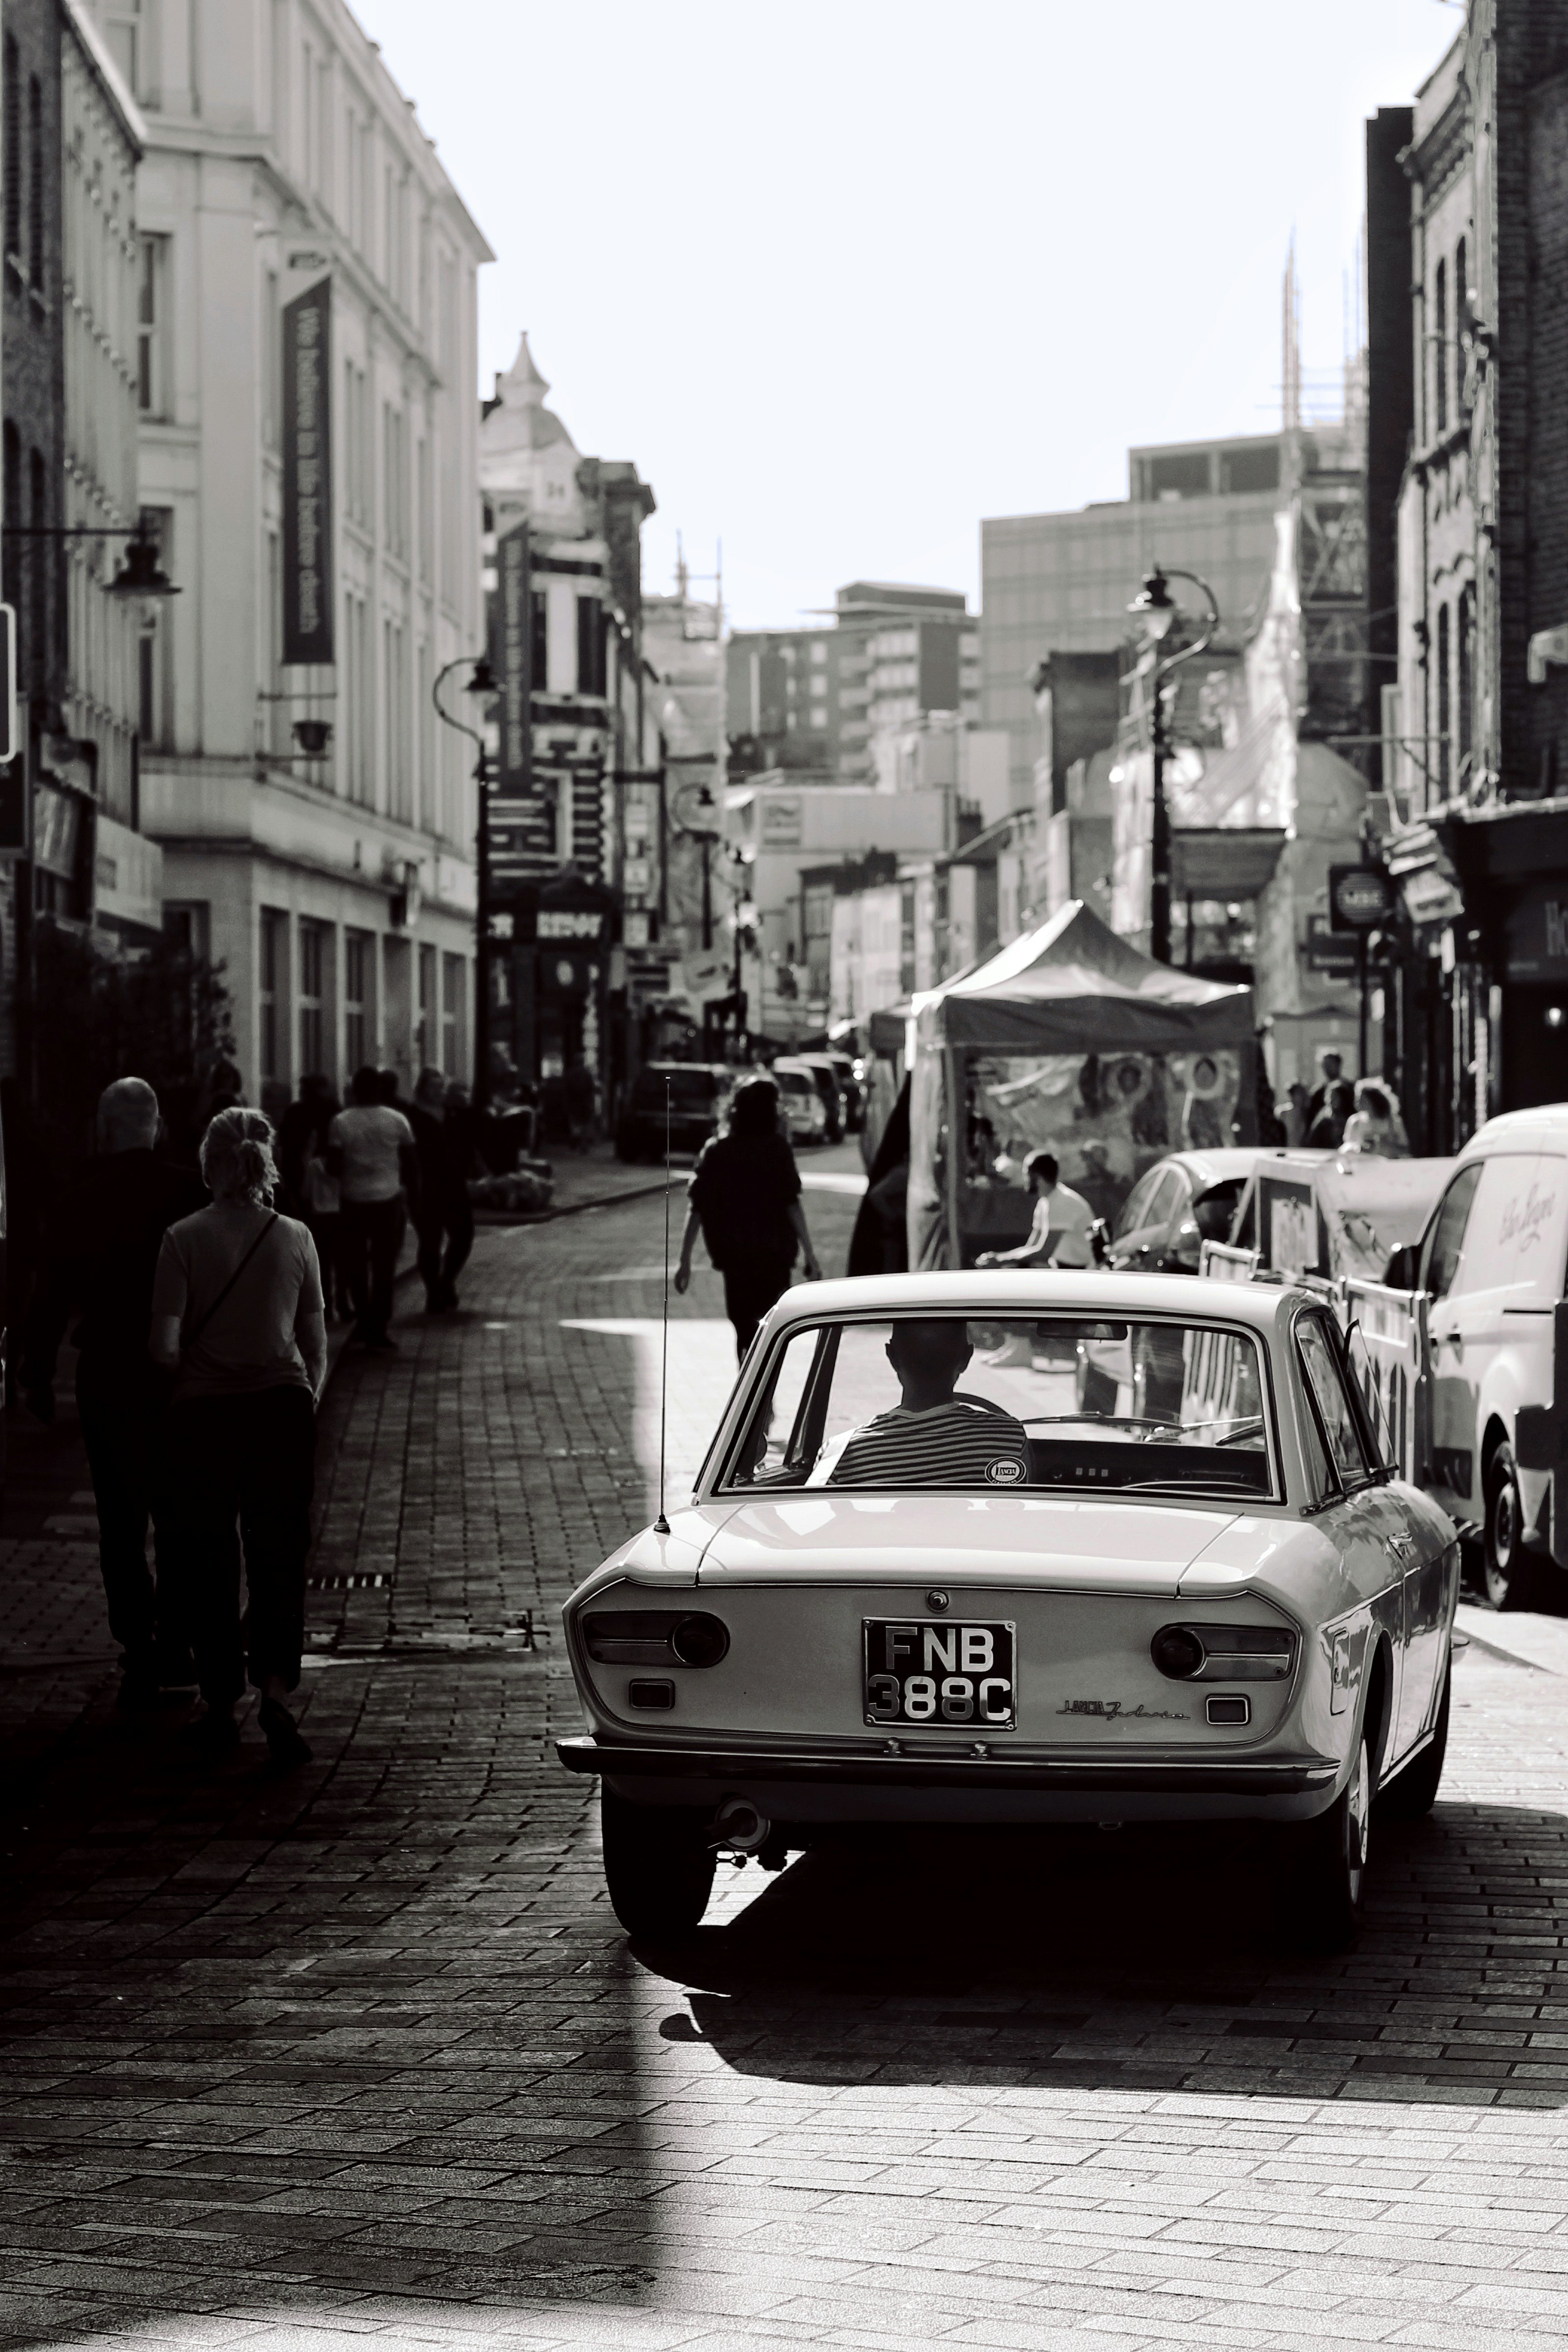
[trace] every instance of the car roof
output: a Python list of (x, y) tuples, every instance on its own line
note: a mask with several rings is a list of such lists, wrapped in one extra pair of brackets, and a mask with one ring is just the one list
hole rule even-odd
[(979, 1316), (1037, 1315), (1073, 1311), (1121, 1318), (1145, 1310), (1207, 1321), (1218, 1319), (1270, 1330), (1287, 1306), (1301, 1304), (1301, 1291), (1279, 1285), (1198, 1280), (1190, 1276), (1143, 1275), (1092, 1270), (1037, 1273), (999, 1269), (888, 1275), (793, 1285), (768, 1315), (768, 1330), (837, 1316), (956, 1311)]
[(1282, 1158), (1316, 1162), (1333, 1159), (1332, 1150), (1291, 1149), (1284, 1146), (1253, 1146), (1179, 1150), (1166, 1154), (1145, 1173), (1176, 1164), (1189, 1174), (1197, 1191), (1223, 1181), (1246, 1180), (1260, 1165)]
[(1557, 1103), (1500, 1114), (1486, 1122), (1462, 1148), (1458, 1159), (1468, 1161), (1500, 1147), (1518, 1149), (1534, 1142), (1561, 1146), (1568, 1142), (1568, 1103)]

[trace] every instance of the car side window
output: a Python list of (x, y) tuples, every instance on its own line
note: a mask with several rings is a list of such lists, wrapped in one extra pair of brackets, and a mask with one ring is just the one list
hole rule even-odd
[(1364, 1443), (1360, 1416), (1349, 1393), (1337, 1350), (1321, 1316), (1302, 1316), (1296, 1329), (1302, 1367), (1332, 1468), (1342, 1486), (1348, 1489), (1365, 1484), (1373, 1471)]
[(1434, 1300), (1448, 1296), (1459, 1265), (1468, 1221), (1481, 1172), (1480, 1161), (1461, 1171), (1450, 1183), (1437, 1214), (1427, 1247), (1421, 1285)]
[(1119, 1238), (1137, 1229), (1147, 1221), (1145, 1212), (1157, 1184), (1156, 1171), (1150, 1171), (1135, 1184), (1118, 1213), (1113, 1229), (1113, 1237)]
[(1145, 1206), (1140, 1221), (1141, 1226), (1153, 1228), (1167, 1225), (1172, 1222), (1185, 1190), (1179, 1171), (1167, 1168)]

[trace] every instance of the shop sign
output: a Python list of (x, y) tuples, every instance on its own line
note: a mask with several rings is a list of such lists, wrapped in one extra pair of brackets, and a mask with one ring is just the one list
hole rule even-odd
[(1305, 946), (1305, 962), (1310, 971), (1354, 979), (1360, 972), (1361, 943), (1356, 938), (1329, 929), (1325, 918), (1320, 915), (1309, 916)]
[(1448, 924), (1458, 919), (1464, 911), (1462, 896), (1453, 882), (1434, 864), (1404, 876), (1399, 886), (1408, 918), (1416, 928)]
[(1341, 931), (1366, 931), (1388, 921), (1393, 908), (1393, 889), (1388, 876), (1382, 868), (1358, 866), (1333, 866), (1329, 868), (1328, 884), (1331, 929)]
[(497, 549), (497, 588), (495, 613), (495, 667), (500, 688), (498, 719), (499, 751), (497, 787), (501, 795), (526, 796), (532, 791), (529, 660), (531, 612), (528, 525), (522, 522), (502, 536)]
[(539, 908), (537, 917), (536, 939), (541, 943), (575, 941), (599, 943), (603, 940), (605, 917), (603, 908), (572, 909), (559, 908)]
[(96, 819), (94, 868), (94, 905), (95, 914), (156, 932), (162, 925), (163, 864), (161, 845), (99, 813)]
[(760, 836), (762, 846), (770, 849), (800, 847), (802, 840), (802, 803), (794, 796), (788, 798), (771, 798), (763, 802), (760, 815)]
[(285, 664), (330, 664), (334, 659), (330, 386), (330, 278), (298, 297), (283, 312), (283, 660)]
[(80, 820), (85, 803), (76, 794), (60, 791), (40, 781), (36, 789), (34, 800), (34, 854), (36, 862), (45, 869), (70, 881), (76, 878), (78, 860)]
[(1504, 977), (1516, 981), (1568, 981), (1568, 880), (1539, 885), (1517, 900), (1506, 917)]

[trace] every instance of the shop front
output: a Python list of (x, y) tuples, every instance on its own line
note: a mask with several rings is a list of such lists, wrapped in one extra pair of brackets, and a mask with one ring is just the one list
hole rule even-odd
[(536, 1088), (563, 1077), (581, 1058), (605, 1097), (621, 1077), (611, 1050), (619, 912), (614, 892), (569, 867), (545, 884), (518, 884), (491, 919), (492, 1055), (497, 1091), (517, 1083)]
[(1442, 828), (1462, 887), (1474, 962), (1469, 1025), (1477, 1117), (1568, 1099), (1568, 807), (1534, 807), (1514, 803), (1474, 813)]

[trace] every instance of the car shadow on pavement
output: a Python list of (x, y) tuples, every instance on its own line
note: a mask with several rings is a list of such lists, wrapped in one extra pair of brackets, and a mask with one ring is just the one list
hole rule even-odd
[(702, 2040), (738, 2073), (795, 2082), (969, 2084), (1548, 2106), (1568, 2104), (1568, 1993), (1552, 1967), (1568, 1922), (1567, 1820), (1558, 1814), (1456, 1802), (1415, 1826), (1377, 1822), (1367, 1916), (1354, 1948), (1325, 1957), (1294, 1949), (1278, 1924), (1279, 1861), (1269, 1832), (1246, 1825), (889, 1834), (805, 1855), (728, 1924), (703, 1930), (667, 1962), (690, 2007), (662, 2021), (666, 2040)]

